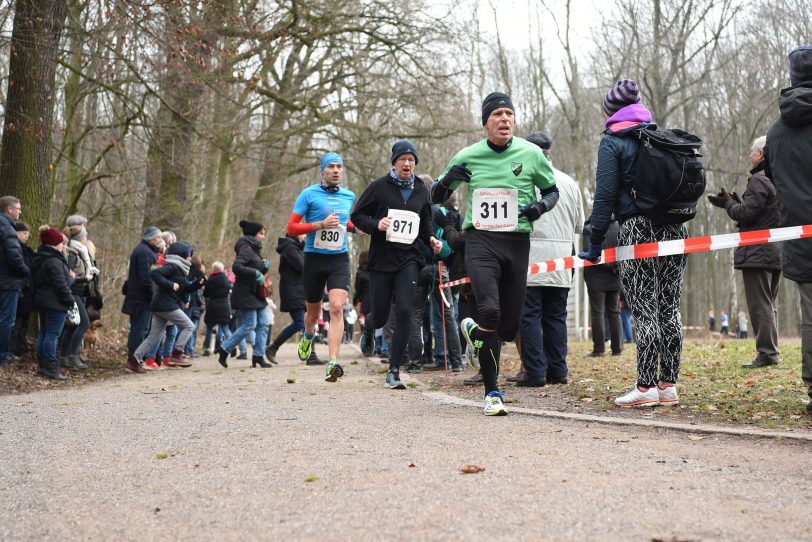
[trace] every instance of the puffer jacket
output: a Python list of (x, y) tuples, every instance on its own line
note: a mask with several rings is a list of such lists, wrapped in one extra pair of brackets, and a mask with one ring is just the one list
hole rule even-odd
[(236, 310), (255, 310), (267, 307), (267, 300), (259, 296), (259, 285), (256, 272), (264, 275), (267, 271), (267, 267), (261, 257), (262, 243), (253, 236), (243, 236), (236, 242), (235, 247), (236, 258), (231, 268), (236, 278), (232, 292), (231, 301), (232, 308)]
[(68, 263), (64, 254), (51, 246), (41, 245), (32, 260), (32, 280), (34, 291), (34, 308), (40, 312), (45, 310), (68, 311), (74, 306), (74, 297), (71, 291), (71, 284), (72, 280), (69, 273)]
[[(774, 122), (767, 133), (767, 157), (769, 162), (770, 176), (774, 182), (781, 205), (781, 226), (797, 226), (812, 223), (812, 139), (812, 80), (795, 87), (784, 89), (779, 99), (780, 118)], [(801, 283), (812, 283), (812, 240), (808, 238), (784, 242), (782, 272), (788, 279)]]
[(4, 213), (0, 213), (0, 289), (7, 290), (20, 290), (25, 286), (30, 273), (30, 269), (25, 263), (23, 256), (21, 247), (14, 228), (14, 220), (8, 215)]
[(280, 312), (286, 312), (306, 308), (302, 277), (304, 257), (304, 243), (298, 241), (295, 237), (287, 236), (279, 238), (276, 250), (280, 257), (278, 269), (280, 278), (279, 283), (280, 305)]
[(206, 301), (206, 309), (204, 315), (204, 322), (209, 326), (221, 324), (226, 325), (230, 323), (231, 317), (231, 305), (230, 300), (232, 284), (225, 273), (217, 272), (210, 275), (203, 292), (203, 296)]
[[(741, 204), (729, 199), (725, 207), (730, 218), (738, 222), (739, 231), (744, 232), (778, 227), (780, 223), (779, 212), (780, 208), (775, 187), (764, 171), (763, 162), (750, 171), (751, 175), (748, 180), (747, 187), (741, 197)], [(734, 269), (757, 268), (775, 270), (781, 270), (781, 243), (768, 243), (764, 244), (739, 247), (735, 249), (734, 258)]]

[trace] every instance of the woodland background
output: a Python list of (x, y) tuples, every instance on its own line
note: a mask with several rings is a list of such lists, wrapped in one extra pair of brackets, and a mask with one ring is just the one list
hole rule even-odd
[[(265, 252), (276, 270), (275, 238), (281, 235), (297, 192), (318, 179), (318, 159), (325, 150), (337, 150), (345, 156), (348, 186), (359, 194), (369, 182), (387, 171), (391, 142), (403, 137), (416, 141), (420, 154), (419, 174), (437, 175), (458, 149), (484, 137), (478, 118), (482, 96), (495, 89), (510, 92), (517, 107), (517, 135), (541, 129), (554, 135), (553, 163), (578, 181), (587, 204), (593, 191), (596, 151), (602, 129), (601, 99), (617, 78), (635, 78), (658, 124), (684, 128), (702, 137), (710, 194), (723, 186), (743, 192), (748, 174), (750, 145), (776, 118), (778, 91), (789, 84), (785, 55), (812, 35), (811, 0), (610, 0), (600, 3), (599, 22), (587, 37), (573, 37), (572, 21), (584, 14), (585, 2), (530, 0), (530, 25), (540, 29), (522, 50), (509, 49), (497, 32), (481, 28), (478, 10), (487, 9), (502, 17), (498, 2), (393, 0), (8, 0), (0, 2), (0, 113), (3, 117), (0, 150), (0, 194), (13, 194), (23, 199), (24, 219), (35, 228), (44, 222), (61, 228), (67, 215), (80, 213), (90, 217), (89, 234), (97, 245), (108, 301), (107, 316), (122, 324), (118, 292), (126, 275), (129, 253), (151, 223), (191, 241), (207, 263), (219, 258), (229, 264), (240, 218), (265, 222), (269, 232)], [(730, 250), (690, 256), (683, 300), (683, 325), (704, 326), (709, 308), (734, 314), (746, 308)], [(736, 231), (724, 212), (706, 204), (688, 229), (691, 236)], [(798, 335), (799, 308), (794, 285), (784, 280), (780, 296), (782, 335)], [(351, 252), (354, 259), (367, 242), (353, 236)], [(564, 51), (562, 63), (550, 61), (551, 46)]]

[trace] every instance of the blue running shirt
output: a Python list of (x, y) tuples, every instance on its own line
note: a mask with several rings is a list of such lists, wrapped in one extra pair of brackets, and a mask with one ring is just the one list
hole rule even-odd
[(336, 250), (327, 250), (314, 247), (315, 236), (327, 230), (317, 230), (307, 234), (304, 251), (313, 253), (330, 254), (346, 253), (348, 249), (346, 228), (349, 217), (356, 198), (354, 193), (348, 189), (341, 187), (338, 192), (330, 193), (321, 188), (320, 184), (314, 184), (304, 189), (297, 198), (294, 204), (293, 213), (302, 216), (305, 223), (313, 223), (322, 221), (334, 212), (337, 212), (341, 225), (344, 229), (344, 237), (343, 248)]

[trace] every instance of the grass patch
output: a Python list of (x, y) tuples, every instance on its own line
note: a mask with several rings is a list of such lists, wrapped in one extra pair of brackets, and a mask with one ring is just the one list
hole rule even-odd
[[(716, 423), (751, 424), (767, 428), (810, 426), (810, 420), (804, 414), (807, 398), (800, 374), (800, 340), (792, 339), (781, 340), (782, 359), (780, 365), (769, 368), (751, 370), (740, 368), (741, 364), (750, 362), (756, 355), (754, 341), (729, 339), (723, 341), (693, 339), (684, 341), (678, 388), (681, 403), (675, 415)], [(570, 342), (569, 347), (569, 392), (591, 408), (614, 411), (613, 398), (623, 394), (636, 382), (636, 347), (632, 344), (627, 345), (621, 356), (607, 356), (600, 358), (590, 358), (591, 342)]]
[(307, 483), (312, 483), (317, 481), (320, 479), (316, 476), (313, 475), (306, 477), (304, 481)]
[(80, 406), (86, 404), (83, 402), (65, 402), (61, 403), (57, 403), (55, 406), (58, 408), (64, 408)]
[(405, 385), (407, 385), (407, 387), (413, 389), (418, 387), (420, 385), (415, 382), (409, 382)]
[(155, 454), (155, 459), (160, 460), (165, 459), (170, 455), (166, 452), (159, 452)]
[(430, 385), (427, 389), (427, 391), (433, 392), (440, 391), (440, 387), (434, 385)]
[(358, 365), (359, 362), (357, 360), (353, 360), (350, 364), (351, 365)]

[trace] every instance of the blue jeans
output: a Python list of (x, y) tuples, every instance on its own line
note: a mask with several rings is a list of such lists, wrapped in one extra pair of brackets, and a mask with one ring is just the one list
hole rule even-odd
[(232, 332), (228, 324), (222, 324), (208, 325), (207, 323), (206, 328), (203, 346), (204, 350), (211, 350), (211, 337), (214, 332), (216, 327), (215, 344), (219, 344), (221, 345), (224, 340), (231, 336)]
[[(442, 306), (445, 313), (445, 336), (448, 343), (447, 353), (449, 366), (461, 365), (461, 347), (458, 324), (454, 316), (454, 299), (450, 289), (445, 289), (445, 295), (452, 307), (445, 306), (440, 295), (438, 282), (433, 282), (430, 297), (432, 334), (434, 339), (433, 355), (435, 364), (440, 365), (445, 364), (446, 347), (444, 343), (443, 324), (443, 316), (440, 311)], [(448, 282), (447, 273), (443, 281)]]
[(36, 345), (36, 352), (40, 367), (55, 367), (57, 363), (57, 343), (66, 319), (67, 311), (62, 311), (46, 309), (40, 313), (40, 322), (41, 328)]
[(162, 340), (152, 346), (148, 352), (145, 358), (156, 358), (159, 352), (161, 359), (170, 357), (178, 332), (177, 326), (170, 324), (165, 328)]
[(148, 304), (144, 303), (132, 308), (130, 315), (130, 328), (127, 342), (128, 356), (132, 357), (135, 351), (147, 336), (151, 320), (151, 313), (148, 309)]
[(194, 325), (194, 330), (187, 343), (185, 347), (185, 353), (188, 355), (193, 355), (195, 352), (196, 341), (198, 333), (200, 322), (200, 318), (199, 317), (195, 318), (191, 318)]
[(292, 322), (280, 332), (274, 341), (275, 344), (281, 345), (291, 337), (296, 334), (304, 330), (304, 323), (305, 309), (295, 309), (288, 312), (292, 320)]
[(265, 307), (261, 309), (237, 310), (237, 326), (235, 332), (220, 345), (222, 349), (229, 352), (243, 340), (252, 340), (251, 335), (253, 335), (253, 356), (260, 356), (264, 355), (269, 323), (269, 318), (267, 308)]
[(0, 365), (7, 363), (10, 355), (12, 334), (16, 318), (17, 307), (19, 296), (19, 290), (0, 290)]
[(520, 327), (521, 347), (523, 367), (530, 377), (554, 380), (566, 378), (568, 372), (566, 363), (567, 349), (567, 308), (568, 288), (548, 287), (528, 287)]
[(633, 343), (634, 339), (632, 331), (632, 318), (631, 311), (628, 307), (624, 306), (621, 309), (621, 321), (624, 339), (625, 343)]

